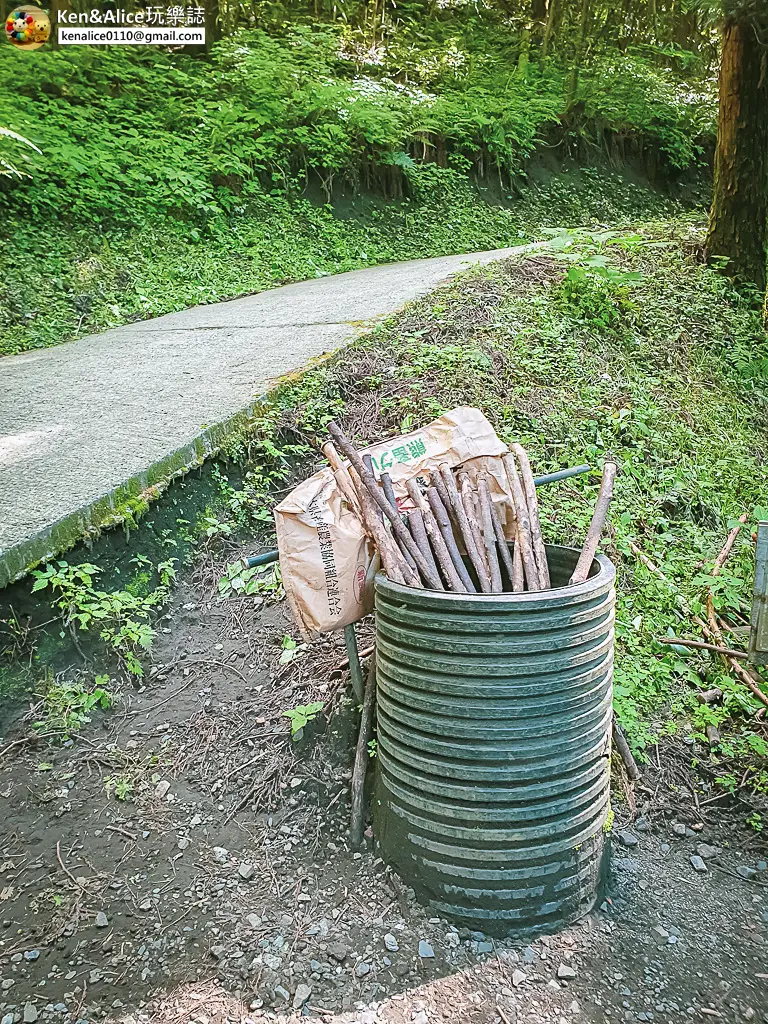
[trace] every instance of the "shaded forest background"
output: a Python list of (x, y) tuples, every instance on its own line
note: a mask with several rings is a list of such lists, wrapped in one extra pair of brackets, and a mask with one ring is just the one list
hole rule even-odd
[(280, 4), (255, 0), (250, 4), (208, 2), (207, 23), (214, 41), (208, 52), (169, 52), (148, 47), (66, 47), (23, 54), (5, 45), (0, 52), (0, 122), (35, 145), (0, 136), (7, 171), (0, 186), (0, 354), (49, 345), (92, 330), (298, 278), (394, 259), (510, 244), (536, 235), (541, 227), (624, 219), (670, 209), (681, 203), (703, 210), (716, 140), (718, 43), (722, 8), (694, 0), (487, 0), (379, 0)]

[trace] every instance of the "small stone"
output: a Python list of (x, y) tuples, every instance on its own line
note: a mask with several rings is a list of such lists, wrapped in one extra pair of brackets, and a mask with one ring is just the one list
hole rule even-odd
[(547, 989), (554, 991), (560, 991), (561, 987), (559, 983), (554, 979), (550, 979), (547, 984)]
[(155, 794), (158, 798), (162, 799), (166, 797), (171, 787), (170, 781), (164, 780), (158, 782), (155, 788)]
[(356, 976), (361, 978), (364, 977), (370, 973), (372, 969), (371, 964), (364, 961), (357, 964), (355, 970)]
[(718, 856), (720, 852), (722, 852), (720, 848), (713, 847), (705, 843), (701, 843), (696, 845), (696, 854), (704, 860), (708, 860)]
[(274, 990), (274, 995), (282, 999), (286, 1002), (290, 1000), (290, 995), (288, 991), (281, 985), (277, 985)]
[(571, 966), (569, 964), (561, 963), (558, 968), (557, 973), (557, 978), (569, 980), (576, 977), (576, 970)]
[(690, 862), (695, 871), (702, 873), (707, 872), (708, 869), (705, 860), (700, 856), (695, 855), (690, 857)]
[(758, 861), (756, 867), (759, 872), (763, 872), (768, 870), (768, 862), (762, 860)]
[(618, 833), (618, 838), (621, 844), (626, 847), (634, 847), (638, 845), (638, 837), (629, 831), (626, 831)]
[(295, 777), (290, 779), (290, 787), (293, 789), (300, 787), (302, 784), (302, 778)]
[(676, 822), (671, 824), (671, 829), (674, 834), (681, 837), (685, 837), (687, 830), (685, 824)]
[(250, 880), (253, 876), (255, 872), (255, 868), (252, 864), (244, 862), (239, 865), (238, 872), (239, 876), (244, 880)]
[(327, 951), (329, 955), (340, 963), (344, 961), (348, 954), (348, 948), (345, 943), (338, 941), (329, 943), (327, 947)]
[(427, 1014), (425, 1010), (421, 1009), (414, 1014), (412, 1018), (412, 1024), (429, 1024)]
[(210, 951), (212, 956), (217, 960), (221, 960), (225, 956), (226, 950), (224, 946), (219, 944), (212, 946)]
[(40, 956), (40, 951), (36, 949), (31, 950), (27, 951), (23, 954), (23, 958), (30, 962), (37, 960)]
[(527, 980), (527, 976), (525, 972), (517, 968), (512, 975), (512, 983), (515, 988), (519, 987)]
[(178, 838), (177, 847), (179, 850), (184, 851), (188, 848), (190, 844), (190, 840), (185, 837)]
[(580, 1011), (580, 1005), (577, 1000), (573, 1000), (569, 1006), (569, 1011), (574, 1014), (578, 1014)]
[(260, 928), (262, 924), (262, 918), (255, 914), (249, 914), (246, 918), (249, 927), (255, 930)]
[(747, 1007), (743, 1015), (745, 1020), (752, 1020), (755, 1015), (755, 1010), (751, 1007)]
[(151, 899), (147, 898), (139, 904), (139, 910), (145, 912), (152, 910), (153, 906)]
[(103, 928), (108, 927), (109, 923), (108, 917), (105, 912), (99, 911), (96, 915), (94, 923), (97, 928)]
[(311, 995), (312, 991), (311, 987), (304, 983), (300, 983), (296, 989), (293, 1000), (293, 1005), (294, 1009), (300, 1009), (307, 1002)]
[(660, 925), (652, 927), (652, 937), (660, 944), (666, 944), (670, 934), (668, 930)]
[(4, 1015), (0, 1020), (0, 1024), (14, 1024), (14, 1013), (11, 1012)]
[(477, 954), (485, 954), (492, 953), (494, 949), (493, 942), (487, 941), (477, 942)]
[(418, 955), (422, 958), (434, 958), (434, 949), (426, 940), (420, 939), (418, 947)]
[(643, 816), (639, 816), (634, 823), (634, 827), (636, 831), (645, 832), (649, 831), (649, 825), (647, 819)]
[(23, 1020), (24, 1024), (34, 1024), (38, 1018), (38, 1012), (35, 1006), (30, 1001), (24, 1006), (23, 1015)]
[(225, 848), (216, 845), (212, 850), (213, 857), (216, 862), (220, 864), (226, 863), (229, 857), (229, 851)]
[(742, 877), (746, 879), (750, 879), (754, 878), (757, 874), (756, 869), (745, 865), (741, 865), (736, 868), (737, 873)]
[(445, 936), (445, 941), (447, 946), (454, 948), (459, 946), (461, 941), (459, 936), (457, 932), (449, 931)]
[(390, 933), (384, 934), (384, 944), (386, 949), (391, 952), (397, 952), (399, 949), (399, 945), (395, 936)]
[(659, 849), (661, 854), (665, 855), (670, 852), (671, 846), (666, 843), (661, 843)]

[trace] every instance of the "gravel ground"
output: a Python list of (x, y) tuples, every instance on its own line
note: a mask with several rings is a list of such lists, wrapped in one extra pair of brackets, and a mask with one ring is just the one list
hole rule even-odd
[[(743, 808), (680, 783), (695, 749), (669, 744), (633, 793), (616, 787), (610, 898), (578, 925), (528, 946), (468, 932), (432, 916), (378, 857), (370, 834), (362, 851), (351, 851), (346, 842), (355, 714), (347, 698), (341, 638), (328, 638), (281, 665), (282, 637), (292, 629), (286, 608), (245, 598), (218, 602), (209, 576), (202, 572), (177, 590), (155, 650), (155, 664), (143, 692), (127, 691), (112, 713), (93, 719), (69, 746), (18, 745), (0, 767), (0, 805), (4, 820), (0, 868), (0, 1024), (47, 1022), (208, 1024), (312, 1017), (330, 1022), (578, 1024), (583, 1021), (768, 1021), (768, 853), (760, 835), (745, 827)], [(284, 709), (323, 699), (327, 711), (292, 743)]]

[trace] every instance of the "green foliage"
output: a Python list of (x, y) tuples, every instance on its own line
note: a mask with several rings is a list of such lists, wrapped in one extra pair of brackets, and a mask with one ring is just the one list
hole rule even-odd
[(219, 594), (224, 597), (236, 595), (254, 596), (258, 595), (270, 597), (278, 601), (282, 599), (284, 595), (279, 564), (275, 563), (269, 565), (246, 568), (241, 560), (227, 566), (226, 571), (219, 581), (218, 588)]
[(98, 630), (100, 638), (117, 657), (120, 663), (130, 674), (140, 677), (144, 672), (139, 658), (143, 652), (149, 651), (155, 634), (150, 619), (152, 611), (165, 601), (176, 575), (175, 559), (169, 559), (156, 566), (159, 585), (147, 594), (135, 593), (136, 588), (107, 592), (96, 588), (95, 581), (102, 569), (88, 562), (73, 566), (64, 561), (51, 562), (43, 570), (33, 570), (33, 593), (49, 588), (55, 598), (55, 605), (62, 619), (63, 625), (73, 631)]
[(105, 779), (105, 791), (108, 797), (114, 796), (116, 800), (123, 802), (129, 799), (134, 790), (133, 780), (125, 776), (113, 776)]
[(322, 710), (324, 706), (323, 702), (313, 702), (308, 705), (300, 705), (292, 709), (286, 710), (282, 714), (290, 720), (291, 728), (291, 735), (293, 739), (298, 739), (303, 728), (309, 723), (315, 720), (317, 716)]
[(113, 701), (113, 694), (109, 688), (109, 676), (96, 676), (95, 682), (91, 687), (81, 680), (56, 683), (47, 690), (41, 706), (42, 717), (34, 723), (34, 728), (50, 737), (54, 736), (64, 741), (83, 726), (91, 721), (91, 712), (96, 709), (108, 709)]
[(6, 47), (0, 66), (0, 121), (19, 138), (0, 133), (0, 143), (25, 152), (5, 162), (33, 178), (13, 176), (0, 185), (0, 355), (51, 345), (93, 331), (282, 283), (394, 260), (513, 244), (557, 218), (567, 223), (636, 215), (649, 198), (639, 187), (607, 177), (574, 189), (570, 177), (543, 184), (523, 177), (532, 155), (543, 143), (602, 164), (638, 155), (670, 170), (691, 166), (714, 136), (712, 91), (671, 66), (667, 55), (598, 49), (580, 76), (578, 104), (567, 102), (568, 67), (561, 58), (531, 62), (525, 74), (511, 73), (518, 42), (504, 20), (458, 12), (451, 31), (434, 13), (427, 32), (415, 21), (404, 21), (378, 56), (360, 50), (353, 27), (283, 24), (271, 34), (253, 28), (219, 43), (209, 57), (130, 47), (42, 49), (33, 60)]
[[(0, 178), (18, 178), (31, 177), (28, 172), (20, 169), (16, 164), (16, 160), (23, 158), (27, 155), (23, 152), (24, 145), (40, 154), (40, 150), (31, 142), (22, 135), (0, 125)], [(21, 146), (23, 151), (18, 152)]]
[(280, 665), (285, 665), (290, 663), (303, 655), (307, 649), (307, 645), (298, 643), (293, 638), (286, 634), (283, 638), (281, 643), (282, 651), (279, 661)]

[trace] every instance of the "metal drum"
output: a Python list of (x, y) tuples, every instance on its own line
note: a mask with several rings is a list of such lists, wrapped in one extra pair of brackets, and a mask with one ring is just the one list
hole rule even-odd
[(377, 778), (373, 829), (383, 857), (434, 911), (454, 922), (494, 935), (526, 936), (564, 926), (590, 911), (599, 895), (605, 872), (605, 830), (609, 808), (609, 770), (614, 632), (615, 568), (605, 556), (595, 558), (587, 582), (566, 586), (580, 553), (573, 548), (546, 546), (553, 589), (543, 592), (472, 596), (408, 588), (376, 577), (377, 735)]

